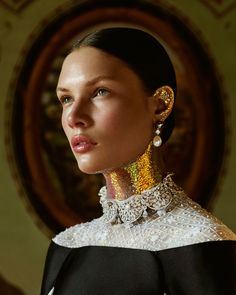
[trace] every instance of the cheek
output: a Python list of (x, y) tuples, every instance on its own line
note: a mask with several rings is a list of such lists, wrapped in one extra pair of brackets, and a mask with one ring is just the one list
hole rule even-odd
[(68, 136), (68, 125), (66, 121), (66, 115), (64, 111), (62, 111), (61, 118), (61, 124), (65, 134), (66, 134), (67, 138)]
[(107, 134), (111, 134), (112, 135), (115, 133), (119, 132), (119, 130), (123, 130), (123, 133), (126, 126), (126, 128), (129, 126), (127, 126), (131, 120), (130, 116), (126, 116), (127, 112), (126, 112), (122, 109), (119, 108), (118, 111), (115, 107), (114, 109), (111, 108), (103, 113), (98, 119), (97, 122), (100, 121), (100, 125), (102, 125)]
[(107, 112), (106, 112), (100, 117), (101, 121), (101, 125), (104, 125), (104, 130), (106, 134), (113, 138), (118, 136), (117, 140), (119, 141), (123, 138), (127, 140), (132, 138), (141, 137), (140, 135), (150, 137), (150, 131), (152, 128), (152, 121), (147, 112), (142, 109), (138, 109), (130, 108), (126, 105), (125, 107), (121, 107), (117, 109), (111, 109)]

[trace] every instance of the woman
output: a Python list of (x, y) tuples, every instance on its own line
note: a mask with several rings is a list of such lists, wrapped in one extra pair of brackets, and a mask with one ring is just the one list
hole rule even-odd
[(103, 216), (90, 222), (73, 226), (58, 235), (53, 239), (48, 252), (41, 294), (67, 295), (88, 294), (187, 294), (196, 295), (235, 294), (235, 234), (218, 220), (187, 197), (181, 188), (174, 184), (170, 175), (164, 174), (161, 152), (161, 147), (167, 140), (173, 128), (173, 110), (176, 86), (174, 69), (166, 52), (156, 39), (141, 30), (126, 28), (109, 28), (90, 34), (78, 42), (64, 61), (58, 82), (57, 95), (63, 107), (62, 116), (62, 124), (80, 170), (88, 174), (103, 173), (107, 185), (100, 190), (100, 202), (103, 208)]

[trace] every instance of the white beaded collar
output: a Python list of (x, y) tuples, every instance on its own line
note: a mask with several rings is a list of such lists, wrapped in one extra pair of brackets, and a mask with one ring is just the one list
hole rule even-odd
[(155, 186), (150, 189), (144, 191), (139, 195), (134, 195), (124, 200), (118, 200), (112, 199), (107, 196), (107, 191), (105, 186), (102, 187), (99, 192), (100, 200), (103, 210), (103, 217), (106, 223), (110, 223), (114, 224), (121, 223), (129, 227), (135, 224), (136, 222), (141, 221), (148, 217), (150, 215), (156, 215), (157, 217), (165, 215), (169, 211), (171, 210), (173, 197), (178, 190), (178, 192), (181, 190), (173, 181), (171, 177), (172, 174), (168, 174), (162, 181)]

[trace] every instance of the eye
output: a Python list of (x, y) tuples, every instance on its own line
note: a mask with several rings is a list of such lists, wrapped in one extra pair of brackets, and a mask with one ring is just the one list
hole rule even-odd
[(104, 88), (100, 88), (96, 90), (95, 95), (96, 96), (104, 96), (108, 94), (110, 92), (106, 89)]
[(67, 104), (71, 102), (73, 98), (71, 96), (67, 95), (64, 95), (59, 98), (59, 99), (62, 105)]

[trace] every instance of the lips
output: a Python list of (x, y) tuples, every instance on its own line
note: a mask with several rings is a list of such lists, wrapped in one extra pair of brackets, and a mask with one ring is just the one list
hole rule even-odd
[(73, 136), (71, 140), (71, 145), (74, 152), (79, 153), (83, 153), (88, 151), (92, 149), (97, 143), (90, 138), (90, 137), (83, 135), (75, 135), (77, 136)]

